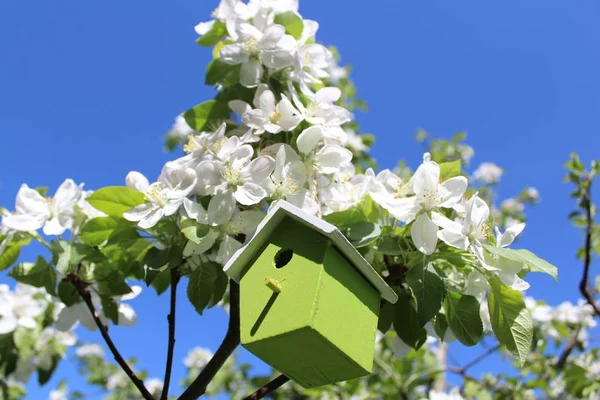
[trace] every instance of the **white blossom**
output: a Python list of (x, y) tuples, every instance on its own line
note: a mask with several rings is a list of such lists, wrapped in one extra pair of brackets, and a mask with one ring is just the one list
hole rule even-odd
[(45, 198), (35, 190), (30, 188), (25, 184), (22, 185), (17, 195), (16, 202), (15, 213), (4, 216), (2, 223), (3, 227), (17, 231), (35, 231), (42, 228), (45, 235), (60, 235), (72, 227), (73, 220), (75, 213), (74, 207), (80, 199), (81, 195), (81, 189), (71, 179), (67, 179), (60, 186), (53, 197), (49, 198)]
[(157, 182), (150, 184), (146, 178), (141, 174), (135, 171), (129, 173), (126, 180), (128, 186), (145, 194), (146, 202), (124, 213), (123, 217), (130, 221), (138, 222), (138, 226), (143, 229), (150, 229), (164, 217), (167, 217), (176, 213), (182, 204), (184, 199), (194, 188), (196, 184), (196, 176), (194, 170), (190, 168), (181, 168), (175, 164), (167, 163), (164, 167), (160, 177)]
[(475, 171), (472, 176), (477, 180), (487, 184), (494, 184), (499, 183), (501, 176), (502, 178), (503, 171), (500, 167), (493, 163), (487, 162), (481, 164)]
[(95, 344), (84, 344), (77, 347), (76, 352), (76, 356), (81, 358), (92, 357), (100, 357), (100, 358), (104, 357), (104, 351), (99, 345)]
[(0, 285), (0, 334), (10, 333), (20, 327), (28, 329), (32, 329), (36, 328), (38, 324), (35, 318), (44, 312), (48, 304), (43, 295), (44, 292), (40, 289), (18, 283), (12, 293), (8, 286), (4, 284)]
[[(87, 306), (83, 303), (77, 303), (71, 306), (63, 308), (59, 313), (56, 319), (55, 324), (56, 328), (60, 331), (66, 332), (72, 330), (79, 322), (87, 329), (95, 332), (97, 326)], [(112, 297), (118, 308), (118, 324), (122, 326), (130, 327), (135, 325), (137, 321), (136, 313), (130, 305), (121, 302), (131, 300), (140, 294), (142, 290), (141, 286), (135, 285), (131, 287), (132, 292), (126, 295)], [(109, 323), (109, 319), (103, 313), (99, 296), (95, 292), (91, 292), (92, 303), (93, 303), (100, 316), (101, 321), (106, 325)]]
[[(250, 87), (255, 87), (259, 84), (264, 72), (263, 64), (268, 67), (277, 69), (289, 66), (293, 61), (292, 49), (290, 49), (288, 43), (294, 39), (290, 36), (285, 34), (285, 29), (282, 25), (258, 26), (258, 27), (248, 23), (241, 23), (237, 29), (237, 42), (226, 45), (219, 51), (220, 60), (227, 64), (236, 65), (241, 64), (240, 77), (240, 82), (243, 86)], [(285, 43), (279, 47), (281, 41)]]
[(149, 378), (144, 380), (144, 385), (148, 391), (152, 394), (156, 395), (160, 395), (162, 391), (164, 385), (162, 380), (158, 378)]
[(201, 347), (195, 347), (189, 351), (184, 361), (184, 365), (188, 368), (195, 368), (202, 369), (208, 362), (213, 357), (213, 353), (209, 349)]
[(274, 160), (267, 156), (262, 156), (252, 159), (254, 152), (252, 146), (245, 144), (240, 144), (240, 139), (235, 136), (229, 138), (218, 151), (216, 160), (206, 160), (201, 162), (195, 170), (198, 177), (198, 184), (195, 191), (202, 195), (214, 195), (223, 191), (232, 191), (236, 200), (243, 205), (255, 205), (267, 196), (267, 192), (263, 187), (264, 182), (272, 172), (274, 167)]
[(230, 108), (235, 112), (241, 115), (243, 123), (254, 130), (253, 134), (259, 135), (266, 131), (267, 132), (274, 134), (284, 131), (290, 131), (296, 128), (302, 119), (298, 110), (296, 110), (288, 98), (284, 94), (281, 99), (277, 104), (273, 93), (266, 85), (261, 84), (257, 90), (254, 99), (255, 110), (246, 103), (240, 100), (233, 100), (229, 102)]
[(406, 223), (414, 221), (411, 227), (411, 236), (417, 248), (425, 254), (431, 254), (436, 250), (437, 240), (438, 224), (441, 219), (437, 208), (457, 208), (467, 188), (467, 181), (465, 177), (457, 176), (440, 183), (440, 166), (431, 160), (429, 153), (425, 153), (423, 161), (411, 179), (414, 196), (401, 198), (394, 198), (382, 204), (394, 217)]

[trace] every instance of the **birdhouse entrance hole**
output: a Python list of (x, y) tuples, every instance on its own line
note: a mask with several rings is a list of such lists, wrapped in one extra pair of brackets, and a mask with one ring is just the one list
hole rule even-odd
[(275, 255), (274, 260), (276, 269), (277, 268), (282, 268), (288, 264), (291, 260), (294, 254), (293, 250), (292, 250), (288, 248), (283, 248), (278, 251)]

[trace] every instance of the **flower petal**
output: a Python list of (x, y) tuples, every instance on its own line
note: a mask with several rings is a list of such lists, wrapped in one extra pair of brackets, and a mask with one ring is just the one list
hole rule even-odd
[(206, 211), (200, 203), (197, 203), (189, 199), (185, 198), (183, 201), (183, 205), (185, 210), (188, 217), (194, 219), (198, 222), (202, 224), (208, 224), (208, 217)]
[(27, 214), (34, 215), (32, 214), (49, 215), (48, 205), (46, 199), (35, 190), (30, 188), (24, 183), (20, 188), (16, 198), (16, 205), (15, 209), (17, 214)]
[(285, 27), (276, 24), (271, 26), (264, 32), (263, 36), (260, 41), (259, 45), (260, 49), (265, 50), (274, 48), (283, 37), (285, 33)]
[(145, 192), (149, 189), (150, 184), (148, 180), (144, 175), (139, 172), (135, 171), (130, 171), (125, 178), (126, 186), (130, 188), (134, 189), (140, 192)]
[(441, 184), (443, 195), (443, 199), (439, 206), (444, 207), (450, 208), (461, 200), (465, 193), (467, 188), (468, 182), (466, 178), (462, 176), (457, 176), (447, 180)]
[(262, 211), (251, 210), (247, 211), (243, 211), (234, 215), (230, 222), (228, 226), (231, 233), (236, 234), (240, 233), (248, 236), (252, 234), (263, 219), (264, 219), (265, 215)]
[(49, 236), (56, 235), (60, 235), (65, 232), (65, 230), (71, 225), (70, 221), (72, 220), (68, 219), (63, 222), (68, 222), (64, 225), (61, 223), (63, 221), (56, 216), (45, 223), (43, 227), (43, 233)]
[(258, 100), (259, 107), (265, 114), (268, 117), (274, 113), (276, 109), (274, 93), (270, 90), (265, 90), (260, 96)]
[(253, 205), (258, 203), (267, 196), (266, 192), (259, 184), (253, 183), (248, 182), (243, 185), (238, 187), (234, 194), (236, 199), (240, 204), (245, 205)]
[(14, 331), (18, 326), (18, 320), (13, 316), (0, 316), (0, 334), (6, 334)]
[(57, 190), (54, 197), (55, 206), (58, 213), (73, 213), (73, 208), (77, 203), (81, 197), (81, 188), (71, 179), (66, 179), (60, 186)]
[(334, 87), (325, 87), (318, 90), (315, 95), (314, 101), (317, 103), (333, 103), (337, 101), (341, 96), (341, 89)]
[(244, 101), (240, 100), (232, 100), (228, 102), (228, 104), (229, 108), (235, 113), (239, 115), (244, 115), (245, 113), (250, 111), (251, 109), (250, 105)]
[(224, 224), (230, 220), (236, 208), (236, 203), (232, 191), (228, 190), (214, 196), (209, 203), (207, 212), (208, 222), (212, 225), (218, 226)]
[(204, 35), (209, 31), (211, 30), (215, 22), (215, 20), (210, 20), (212, 21), (198, 23), (194, 28), (195, 32), (199, 35)]
[(525, 223), (520, 223), (507, 228), (503, 234), (498, 235), (497, 240), (497, 247), (506, 247), (513, 243), (515, 239), (524, 229), (526, 225)]
[(428, 192), (436, 193), (439, 181), (440, 175), (440, 169), (439, 165), (433, 162), (429, 161), (424, 161), (418, 168), (413, 177), (413, 185), (415, 193), (418, 194)]
[(247, 60), (249, 61), (243, 63), (240, 72), (240, 82), (242, 86), (249, 87), (253, 87), (257, 86), (260, 82), (264, 71), (262, 64), (258, 61), (254, 59)]
[(243, 48), (240, 43), (235, 43), (227, 45), (220, 49), (219, 54), (220, 60), (224, 63), (232, 65), (247, 63), (249, 60), (249, 54)]
[(323, 134), (321, 126), (311, 126), (301, 132), (297, 139), (297, 146), (300, 153), (307, 154), (311, 153), (317, 146), (319, 142), (323, 137)]
[(123, 213), (123, 218), (129, 221), (136, 222), (141, 220), (149, 215), (153, 210), (156, 206), (149, 203), (145, 203), (137, 206), (130, 210)]
[(43, 216), (38, 215), (20, 214), (14, 214), (3, 217), (2, 226), (12, 230), (26, 232), (31, 231), (35, 231), (41, 228), (44, 224), (47, 219)]
[(411, 227), (411, 237), (417, 249), (425, 254), (430, 255), (435, 251), (437, 244), (437, 237), (438, 227), (430, 218), (425, 212), (417, 217)]
[(318, 151), (314, 158), (315, 164), (321, 173), (326, 174), (334, 173), (340, 170), (343, 165), (349, 163), (352, 159), (352, 152), (338, 145), (327, 145)]
[(158, 223), (163, 216), (165, 216), (165, 211), (161, 208), (155, 207), (149, 214), (138, 222), (138, 226), (143, 229), (149, 229)]

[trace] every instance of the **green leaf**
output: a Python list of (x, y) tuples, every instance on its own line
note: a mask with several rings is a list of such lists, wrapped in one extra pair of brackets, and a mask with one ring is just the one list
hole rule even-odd
[(164, 271), (181, 265), (182, 261), (182, 249), (174, 246), (175, 247), (169, 247), (161, 250), (155, 247), (150, 248), (146, 253), (143, 262), (149, 269), (160, 271)]
[(43, 187), (37, 187), (33, 189), (38, 192), (42, 197), (47, 197), (47, 193), (49, 189), (49, 187), (45, 186)]
[(214, 129), (225, 119), (229, 118), (230, 112), (228, 105), (225, 103), (218, 102), (214, 100), (210, 100), (200, 104), (185, 112), (183, 115), (186, 121), (191, 128), (197, 131), (204, 131)]
[(445, 315), (444, 314), (438, 313), (435, 318), (435, 319), (433, 323), (434, 330), (443, 343), (448, 327), (448, 321)]
[(460, 131), (453, 135), (452, 140), (452, 142), (456, 144), (466, 139), (467, 135), (467, 133), (463, 131)]
[(406, 281), (408, 285), (413, 291), (416, 302), (416, 307), (419, 326), (422, 327), (434, 317), (441, 310), (446, 290), (442, 280), (431, 265), (425, 265), (421, 263), (410, 270), (406, 276)]
[(351, 208), (344, 211), (331, 213), (323, 217), (324, 220), (336, 226), (340, 229), (346, 228), (354, 224), (364, 221), (366, 221), (366, 217), (363, 212), (362, 212), (356, 208)]
[(189, 281), (187, 289), (187, 295), (189, 300), (199, 314), (202, 315), (204, 310), (210, 303), (213, 297), (214, 288), (214, 284), (217, 278), (215, 266), (211, 263), (202, 263), (195, 269), (189, 277)]
[(483, 244), (484, 248), (490, 253), (510, 261), (520, 263), (530, 272), (542, 272), (551, 276), (556, 280), (558, 280), (558, 276), (557, 267), (538, 257), (530, 251), (523, 249), (516, 249), (502, 248), (485, 244)]
[(393, 235), (391, 236), (387, 235), (381, 237), (378, 243), (377, 250), (375, 250), (379, 253), (390, 255), (401, 255), (407, 252), (401, 245), (398, 236)]
[(203, 238), (207, 235), (210, 229), (207, 225), (198, 224), (193, 220), (187, 219), (182, 222), (182, 226), (181, 231), (186, 238), (191, 241), (197, 244), (201, 243)]
[(53, 253), (53, 261), (55, 265), (58, 272), (64, 275), (66, 275), (72, 271), (70, 271), (71, 261), (71, 247), (69, 243), (63, 240), (53, 241), (50, 243), (54, 250)]
[(480, 304), (475, 297), (448, 290), (444, 303), (445, 314), (450, 328), (458, 340), (463, 344), (467, 346), (472, 346), (478, 343), (483, 338), (483, 326), (480, 315)]
[(128, 187), (120, 186), (112, 186), (99, 189), (86, 199), (94, 208), (105, 213), (109, 216), (118, 217), (122, 217), (123, 213), (145, 202), (144, 194)]
[(586, 369), (576, 364), (570, 364), (568, 369), (565, 372), (564, 377), (566, 389), (568, 393), (576, 398), (582, 398), (584, 389), (588, 386), (588, 381), (587, 377), (588, 373)]
[(37, 335), (39, 334), (36, 330), (32, 329), (16, 329), (13, 334), (13, 338), (15, 346), (19, 352), (20, 358), (27, 359), (31, 353), (35, 352), (35, 346), (37, 338), (38, 339)]
[(515, 357), (520, 365), (523, 365), (530, 350), (533, 337), (533, 323), (529, 312), (527, 309), (521, 293), (505, 285), (496, 277), (492, 277), (489, 281), (491, 288), (488, 298), (488, 305), (491, 323), (494, 333), (499, 342), (505, 346)]
[(358, 248), (366, 246), (373, 242), (378, 238), (381, 233), (381, 227), (373, 222), (363, 221), (350, 225), (347, 229), (347, 236), (354, 246)]
[(222, 268), (223, 267), (216, 263), (214, 265), (216, 269), (216, 277), (214, 285), (213, 294), (210, 302), (207, 308), (211, 308), (217, 305), (223, 298), (225, 294), (229, 281), (228, 275), (224, 272)]
[(196, 43), (202, 46), (207, 47), (211, 47), (218, 43), (227, 33), (226, 25), (222, 22), (218, 20), (215, 20), (213, 25), (210, 30), (203, 35), (196, 39)]
[(385, 302), (380, 309), (379, 313), (378, 326), (378, 330), (383, 333), (386, 333), (391, 327), (395, 314), (395, 305)]
[(450, 178), (462, 175), (461, 174), (461, 160), (460, 159), (450, 162), (440, 163), (440, 181), (442, 182)]
[(119, 315), (118, 310), (118, 306), (114, 299), (110, 296), (101, 296), (102, 313), (108, 318), (116, 325), (118, 325), (118, 321)]
[(76, 289), (72, 283), (63, 280), (59, 283), (57, 292), (60, 299), (67, 307), (71, 306), (82, 301)]
[[(170, 272), (169, 270), (159, 271), (161, 272), (148, 269), (146, 269), (147, 275), (146, 283), (151, 285), (155, 290), (158, 296), (166, 291), (169, 287), (171, 282)], [(152, 275), (151, 279), (147, 278)]]
[(56, 294), (56, 288), (57, 278), (56, 273), (52, 267), (41, 257), (38, 257), (35, 263), (22, 263), (13, 268), (9, 274), (13, 278), (18, 282), (30, 285), (39, 288), (44, 287), (49, 294), (54, 295)]
[[(17, 260), (19, 256), (22, 247), (30, 242), (30, 238), (25, 238), (23, 239), (13, 240), (9, 242), (6, 246), (4, 250), (0, 255), (0, 272), (8, 268), (14, 264)], [(1, 243), (6, 238), (0, 238)]]
[(82, 243), (73, 243), (70, 247), (70, 263), (73, 265), (79, 264), (83, 261), (94, 263), (101, 263), (107, 260), (106, 256), (95, 247)]
[(227, 103), (232, 100), (241, 100), (251, 104), (253, 101), (255, 91), (251, 88), (247, 88), (238, 83), (225, 87), (216, 95), (215, 100), (222, 103)]
[(97, 282), (99, 294), (111, 296), (119, 296), (131, 293), (131, 289), (126, 282), (125, 277), (119, 271), (112, 269), (107, 265), (98, 265), (94, 270), (94, 278)]
[(220, 84), (226, 87), (234, 85), (238, 83), (240, 79), (241, 64), (237, 65), (231, 65), (221, 62), (218, 58), (210, 62), (206, 70), (205, 83), (207, 85), (215, 85)]
[(414, 298), (410, 290), (406, 291), (401, 291), (398, 294), (398, 300), (395, 306), (395, 311), (393, 324), (396, 332), (403, 342), (417, 350), (426, 342), (427, 336), (426, 330), (422, 327), (419, 324)]
[(39, 385), (43, 385), (47, 383), (49, 381), (53, 374), (59, 362), (62, 358), (60, 354), (54, 354), (52, 357), (51, 365), (49, 369), (39, 369), (37, 370), (38, 374), (38, 381)]
[(286, 29), (286, 33), (292, 36), (297, 40), (299, 40), (302, 34), (304, 26), (303, 25), (303, 21), (301, 17), (292, 11), (288, 11), (275, 16), (274, 23), (281, 25)]
[(99, 217), (90, 220), (83, 226), (79, 234), (80, 239), (85, 243), (91, 246), (98, 246), (104, 243), (114, 232), (122, 230), (131, 229), (131, 223), (121, 218), (109, 217)]

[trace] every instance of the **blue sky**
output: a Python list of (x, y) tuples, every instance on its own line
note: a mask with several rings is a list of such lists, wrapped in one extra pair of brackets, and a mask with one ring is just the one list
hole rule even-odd
[[(476, 153), (472, 166), (490, 160), (506, 168), (500, 191), (501, 198), (516, 195), (522, 187), (531, 185), (539, 188), (543, 202), (529, 213), (529, 224), (520, 243), (560, 267), (560, 285), (545, 276), (532, 276), (530, 294), (555, 304), (565, 300), (576, 300), (581, 267), (573, 255), (583, 239), (580, 233), (571, 228), (565, 218), (575, 205), (568, 196), (570, 188), (561, 182), (564, 162), (571, 151), (578, 151), (586, 162), (600, 154), (600, 52), (600, 3), (592, 0), (572, 2), (544, 0), (491, 2), (467, 1), (393, 1), (303, 0), (299, 8), (303, 16), (320, 21), (319, 41), (339, 47), (344, 63), (351, 64), (359, 95), (370, 104), (370, 112), (356, 114), (364, 130), (377, 135), (373, 152), (382, 167), (393, 167), (399, 157), (417, 166), (422, 156), (421, 147), (411, 139), (419, 126), (436, 136), (449, 137), (458, 130), (466, 130)], [(208, 18), (216, 0), (126, 1), (83, 2), (75, 0), (52, 1), (1, 1), (0, 6), (0, 152), (0, 204), (12, 209), (18, 188), (23, 181), (32, 186), (50, 185), (52, 192), (67, 176), (91, 188), (122, 183), (126, 173), (134, 168), (153, 178), (170, 155), (163, 152), (161, 139), (177, 113), (212, 97), (212, 89), (203, 85), (204, 70), (211, 57), (209, 50), (196, 46), (193, 25)], [(126, 356), (136, 356), (152, 375), (162, 378), (166, 337), (167, 298), (158, 300), (150, 289), (133, 303), (141, 319), (134, 329), (114, 329), (114, 337)], [(210, 311), (202, 319), (193, 313), (182, 293), (176, 359), (181, 361), (189, 347), (200, 345), (216, 349), (225, 330), (225, 318), (221, 310)], [(52, 382), (65, 377), (74, 388), (83, 385), (74, 368), (64, 363)], [(42, 398), (49, 388), (31, 387), (31, 398)], [(81, 340), (99, 340), (97, 334), (81, 333)], [(461, 351), (461, 359), (470, 359), (477, 350)], [(175, 370), (177, 380), (184, 371), (180, 363)]]

